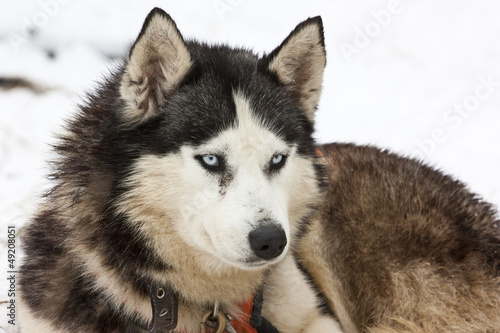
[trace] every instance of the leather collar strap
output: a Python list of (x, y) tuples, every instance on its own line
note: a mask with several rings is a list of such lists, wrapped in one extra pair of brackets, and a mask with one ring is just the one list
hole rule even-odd
[(177, 326), (178, 314), (178, 303), (177, 298), (172, 288), (163, 287), (156, 284), (150, 285), (150, 293), (152, 309), (152, 320), (148, 328), (148, 332), (153, 333), (168, 332)]
[[(177, 325), (178, 315), (178, 300), (172, 288), (152, 283), (149, 288), (152, 308), (152, 320), (148, 326), (141, 325), (134, 320), (135, 324), (144, 330), (149, 333), (166, 333), (175, 329)], [(237, 333), (279, 333), (277, 329), (267, 320), (261, 315), (263, 302), (263, 293), (261, 288), (251, 297), (249, 301), (241, 306), (245, 316), (239, 320), (234, 319), (232, 323)]]
[(152, 312), (152, 319), (148, 326), (142, 324), (135, 318), (129, 318), (130, 321), (143, 330), (149, 333), (166, 333), (176, 328), (178, 317), (178, 300), (172, 288), (153, 283), (149, 287), (149, 291), (151, 300)]
[(254, 296), (253, 302), (253, 306), (252, 311), (249, 322), (251, 326), (255, 328), (257, 333), (279, 333), (277, 329), (266, 319), (261, 315), (263, 302), (263, 292), (262, 287)]

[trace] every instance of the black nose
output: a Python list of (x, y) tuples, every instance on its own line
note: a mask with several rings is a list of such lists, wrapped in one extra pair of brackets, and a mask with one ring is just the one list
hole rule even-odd
[(249, 239), (251, 247), (253, 251), (258, 257), (266, 260), (270, 260), (279, 256), (283, 251), (287, 243), (286, 235), (284, 231), (281, 226), (275, 225), (265, 225), (254, 230), (249, 233)]

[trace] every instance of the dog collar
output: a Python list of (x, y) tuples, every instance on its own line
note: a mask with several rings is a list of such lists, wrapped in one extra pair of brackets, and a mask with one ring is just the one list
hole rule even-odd
[(152, 315), (152, 319), (149, 324), (144, 324), (144, 321), (140, 320), (140, 315), (136, 314), (132, 316), (127, 316), (127, 320), (144, 331), (151, 333), (164, 333), (172, 331), (176, 328), (178, 320), (178, 301), (174, 291), (169, 285), (162, 285), (155, 283), (149, 284), (149, 293), (151, 301)]
[[(149, 288), (152, 310), (152, 319), (147, 327), (136, 320), (131, 320), (137, 326), (149, 333), (163, 333), (172, 331), (176, 328), (178, 320), (178, 301), (174, 291), (170, 286), (165, 286), (153, 283)], [(279, 333), (277, 329), (267, 320), (261, 315), (263, 302), (263, 293), (261, 288), (254, 295), (250, 297), (248, 301), (240, 305), (242, 315), (231, 320), (231, 325), (237, 333)]]
[(261, 315), (263, 302), (263, 292), (261, 288), (249, 299), (249, 301), (240, 306), (240, 308), (244, 314), (238, 319), (233, 320), (231, 323), (237, 333), (279, 333), (277, 329), (266, 319)]
[(324, 154), (322, 150), (318, 147), (315, 148), (315, 153), (318, 158), (323, 158), (324, 156)]
[(150, 287), (150, 294), (152, 310), (152, 320), (147, 330), (148, 332), (153, 333), (168, 332), (177, 326), (178, 316), (178, 300), (172, 288), (168, 287), (164, 287), (153, 283)]

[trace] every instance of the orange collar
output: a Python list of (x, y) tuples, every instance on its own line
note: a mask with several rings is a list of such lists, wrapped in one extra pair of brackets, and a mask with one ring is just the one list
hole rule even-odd
[(232, 320), (231, 324), (235, 330), (239, 333), (257, 333), (257, 330), (253, 327), (252, 327), (250, 323), (250, 319), (252, 314), (253, 306), (253, 294), (248, 301), (240, 305), (240, 310), (241, 308), (242, 313), (239, 317)]
[(317, 147), (315, 149), (316, 156), (320, 158), (323, 158), (324, 156), (324, 154), (322, 150)]
[[(263, 299), (262, 290), (258, 290), (255, 294), (251, 296), (245, 303), (240, 304), (240, 314), (231, 320), (231, 327), (238, 333), (279, 333), (275, 327), (261, 315)], [(156, 332), (155, 329), (148, 332)], [(225, 333), (229, 333), (226, 330)]]

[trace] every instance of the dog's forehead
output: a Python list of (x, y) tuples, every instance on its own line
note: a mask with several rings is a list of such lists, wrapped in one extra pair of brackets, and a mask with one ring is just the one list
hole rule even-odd
[[(199, 146), (218, 136), (223, 132), (236, 127), (243, 121), (257, 123), (276, 137), (289, 144), (298, 143), (298, 150), (307, 153), (312, 143), (313, 126), (307, 119), (304, 113), (283, 86), (269, 74), (258, 69), (259, 58), (249, 51), (220, 46), (197, 45), (190, 47), (194, 63), (193, 70), (168, 98), (158, 117), (131, 133), (131, 142), (144, 141), (141, 146), (146, 146), (156, 154), (164, 154), (177, 151), (184, 145)], [(252, 136), (259, 135), (255, 130)]]
[(247, 155), (263, 154), (268, 159), (268, 154), (281, 153), (288, 153), (291, 147), (296, 145), (285, 141), (284, 138), (273, 132), (265, 124), (266, 120), (261, 118), (252, 110), (252, 106), (249, 100), (243, 93), (235, 91), (233, 95), (234, 106), (236, 111), (236, 116), (233, 125), (198, 147), (199, 153), (216, 152), (222, 152), (225, 154), (229, 152)]
[[(194, 75), (195, 79), (188, 83), (189, 94), (184, 94), (182, 98), (191, 97), (191, 108), (201, 110), (201, 114), (195, 115), (199, 119), (219, 122), (218, 129), (222, 130), (237, 123), (237, 119), (243, 116), (256, 118), (273, 131), (290, 141), (293, 130), (301, 130), (309, 125), (303, 111), (291, 97), (289, 91), (273, 77), (271, 73), (258, 69), (259, 57), (248, 50), (230, 48), (225, 46), (212, 46), (195, 44), (190, 48), (195, 64)], [(241, 109), (250, 109), (245, 113), (238, 113), (238, 104)]]

